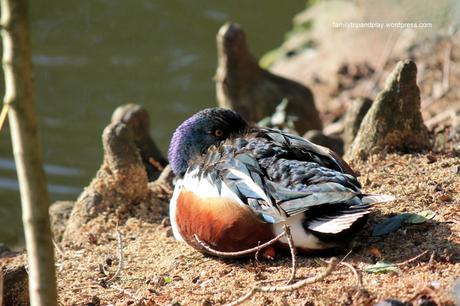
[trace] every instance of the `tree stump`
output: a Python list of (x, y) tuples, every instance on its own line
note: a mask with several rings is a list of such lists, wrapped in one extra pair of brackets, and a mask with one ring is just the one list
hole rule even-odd
[(117, 108), (112, 115), (111, 123), (123, 122), (132, 130), (135, 144), (139, 150), (140, 155), (146, 169), (149, 181), (153, 181), (157, 179), (161, 172), (168, 163), (167, 159), (163, 157), (159, 149), (150, 135), (150, 120), (148, 112), (141, 106), (134, 104), (127, 104)]
[(49, 211), (51, 228), (55, 241), (57, 242), (61, 241), (66, 227), (67, 222), (69, 218), (75, 203), (71, 201), (58, 201), (49, 206)]
[(29, 295), (28, 274), (25, 267), (26, 263), (26, 257), (25, 253), (12, 252), (8, 247), (0, 244), (0, 306), (7, 306), (11, 305), (24, 306), (29, 305)]
[(359, 98), (352, 101), (352, 105), (346, 112), (344, 118), (344, 129), (343, 138), (345, 150), (349, 148), (357, 134), (361, 125), (363, 119), (372, 105), (372, 100), (367, 98)]
[(217, 35), (218, 59), (218, 66), (215, 78), (218, 103), (221, 107), (230, 108), (241, 114), (246, 121), (257, 122), (274, 113), (277, 106), (285, 99), (288, 101), (287, 114), (296, 118), (294, 123), (296, 131), (301, 135), (312, 129), (322, 130), (322, 123), (315, 105), (312, 92), (303, 85), (271, 73), (261, 68), (256, 60), (251, 54), (247, 47), (245, 33), (238, 24), (226, 23), (219, 31)]
[[(86, 231), (96, 235), (110, 225), (102, 221), (111, 216), (122, 223), (130, 217), (135, 217), (152, 222), (159, 221), (166, 215), (169, 198), (162, 194), (164, 188), (154, 182), (149, 184), (148, 170), (141, 155), (143, 148), (146, 156), (155, 151), (152, 146), (153, 142), (148, 135), (147, 120), (148, 116), (144, 110), (134, 106), (116, 109), (112, 119), (113, 123), (109, 124), (104, 130), (102, 137), (104, 152), (103, 162), (95, 177), (90, 184), (79, 197), (74, 206), (63, 235), (63, 243), (83, 243), (87, 237), (82, 237), (81, 232)], [(154, 174), (158, 177), (162, 172), (158, 171)], [(144, 133), (144, 135), (135, 135), (135, 133)], [(163, 192), (169, 194), (169, 190)]]
[(385, 87), (377, 96), (371, 107), (362, 122), (355, 138), (347, 153), (347, 157), (351, 159), (366, 159), (369, 155), (386, 150), (407, 152), (408, 151), (419, 151), (431, 148), (427, 129), (423, 122), (420, 110), (420, 91), (416, 83), (417, 68), (415, 62), (406, 60), (399, 62), (394, 70), (388, 78)]

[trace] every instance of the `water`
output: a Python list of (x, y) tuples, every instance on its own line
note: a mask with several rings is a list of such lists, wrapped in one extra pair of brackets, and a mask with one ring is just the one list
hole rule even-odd
[[(213, 77), (216, 66), (215, 34), (225, 21), (239, 22), (246, 30), (250, 46), (255, 55), (259, 56), (280, 44), (284, 35), (291, 27), (292, 17), (305, 7), (305, 0), (294, 0), (281, 2), (274, 0), (257, 1), (249, 0), (216, 1), (143, 0), (134, 1), (112, 0), (92, 0), (72, 1), (42, 0), (30, 2), (34, 73), (34, 87), (50, 193), (52, 200), (74, 200), (95, 174), (102, 159), (101, 132), (110, 120), (111, 113), (117, 106), (127, 103), (137, 103), (142, 105), (150, 112), (153, 137), (165, 153), (172, 132), (179, 123), (191, 114), (205, 107), (216, 105)], [(23, 244), (18, 188), (8, 129), (0, 133), (0, 241), (13, 245)]]

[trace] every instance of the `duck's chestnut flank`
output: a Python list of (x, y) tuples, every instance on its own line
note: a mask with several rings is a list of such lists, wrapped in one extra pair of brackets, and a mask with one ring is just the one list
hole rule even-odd
[[(373, 203), (391, 200), (390, 196), (362, 194), (359, 182), (347, 164), (331, 151), (299, 137), (276, 130), (251, 127), (236, 113), (228, 109), (212, 108), (197, 113), (179, 126), (172, 137), (169, 153), (170, 164), (178, 178), (170, 205), (170, 215), (174, 236), (203, 251), (194, 241), (193, 235), (198, 235), (201, 240), (217, 250), (238, 251), (256, 246), (269, 240), (282, 232), (284, 224), (290, 226), (294, 245), (300, 250), (310, 252), (344, 248), (364, 225)], [(288, 242), (283, 238), (282, 243)]]

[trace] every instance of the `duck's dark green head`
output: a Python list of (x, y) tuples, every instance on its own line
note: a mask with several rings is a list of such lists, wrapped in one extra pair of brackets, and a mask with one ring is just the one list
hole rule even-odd
[(210, 108), (199, 112), (182, 123), (176, 130), (173, 135), (169, 148), (168, 156), (171, 167), (176, 176), (182, 177), (187, 170), (189, 161), (200, 155), (205, 153), (210, 146), (215, 145), (233, 135), (243, 133), (248, 127), (247, 122), (237, 113), (231, 110), (220, 108)]

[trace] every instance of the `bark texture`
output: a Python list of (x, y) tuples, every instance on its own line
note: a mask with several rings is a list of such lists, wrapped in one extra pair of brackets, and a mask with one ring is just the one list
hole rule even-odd
[(18, 306), (25, 306), (30, 305), (29, 300), (29, 296), (28, 275), (26, 269), (24, 265), (8, 264), (2, 266), (0, 270), (0, 291), (0, 306), (7, 306), (11, 305)]
[(26, 0), (1, 0), (1, 7), (2, 12), (1, 21), (1, 31), (3, 46), (3, 68), (5, 76), (5, 94), (4, 103), (9, 105), (9, 122), (15, 160), (20, 188), (24, 229), (28, 256), (29, 274), (29, 285), (31, 305), (35, 306), (56, 305), (57, 301), (55, 272), (54, 265), (54, 251), (52, 242), (48, 210), (49, 205), (46, 179), (42, 164), (41, 148), (38, 133), (32, 89), (32, 70), (28, 14), (28, 4)]
[(303, 85), (271, 73), (261, 68), (256, 60), (251, 54), (247, 46), (245, 34), (242, 28), (236, 24), (226, 23), (219, 31), (217, 35), (218, 59), (218, 66), (215, 78), (217, 97), (219, 106), (233, 109), (239, 113), (247, 120), (251, 122), (256, 122), (273, 114), (276, 108), (285, 98), (288, 102), (287, 115), (296, 117), (294, 124), (297, 132), (301, 135), (312, 129), (322, 130), (322, 123), (315, 105), (312, 92)]
[(163, 157), (161, 152), (153, 140), (150, 134), (150, 120), (148, 112), (141, 106), (134, 104), (129, 104), (118, 107), (113, 113), (111, 122), (114, 123), (121, 122), (126, 124), (131, 130), (133, 134), (135, 144), (139, 150), (140, 155), (146, 169), (149, 181), (153, 181), (157, 179), (160, 174), (168, 163), (167, 159)]
[[(149, 183), (148, 168), (152, 161), (145, 161), (142, 157), (142, 152), (148, 156), (157, 158), (162, 155), (148, 155), (159, 153), (148, 144), (155, 146), (148, 133), (146, 122), (148, 115), (146, 111), (136, 106), (128, 105), (117, 109), (112, 116), (112, 123), (105, 128), (102, 137), (104, 152), (103, 162), (95, 177), (90, 184), (77, 199), (65, 228), (62, 241), (67, 244), (74, 244), (85, 243), (88, 238), (81, 235), (81, 231), (93, 232), (95, 236), (102, 231), (104, 226), (110, 226), (103, 221), (109, 213), (115, 215), (121, 224), (131, 217), (136, 217), (153, 222), (160, 220), (166, 214), (167, 206), (166, 197), (162, 198), (161, 194), (169, 193), (171, 179), (168, 174), (169, 167), (165, 167), (163, 172), (156, 170), (155, 175), (159, 180)], [(143, 136), (139, 133), (147, 133)]]

